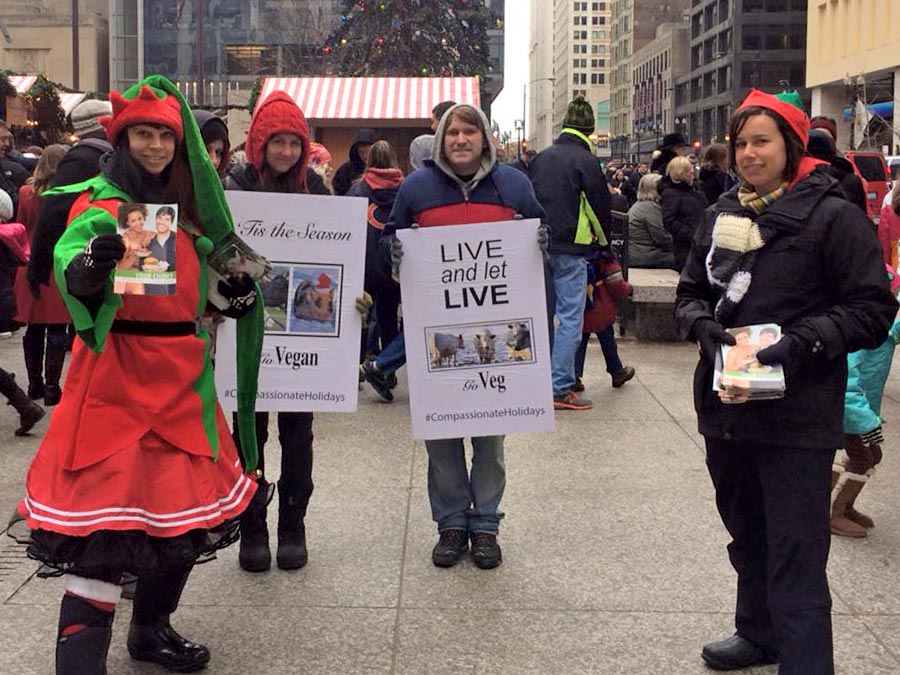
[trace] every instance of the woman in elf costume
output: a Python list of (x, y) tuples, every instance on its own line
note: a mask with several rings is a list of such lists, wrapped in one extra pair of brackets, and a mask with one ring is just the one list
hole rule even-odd
[[(170, 81), (154, 75), (122, 94), (111, 93), (112, 116), (100, 119), (115, 150), (105, 158), (100, 176), (57, 191), (81, 192), (71, 211), (68, 227), (54, 249), (55, 277), (78, 333), (64, 394), (27, 476), (26, 495), (17, 508), (30, 530), (29, 555), (66, 576), (66, 592), (61, 606), (56, 657), (58, 675), (103, 674), (120, 580), (125, 572), (138, 578), (127, 645), (130, 656), (180, 672), (199, 670), (210, 660), (209, 650), (178, 635), (168, 622), (194, 563), (236, 540), (238, 519), (256, 492), (255, 480), (244, 473), (215, 393), (207, 333), (196, 320), (207, 307), (207, 258), (218, 240), (234, 230), (221, 187), (189, 107)], [(126, 248), (116, 232), (117, 207), (125, 202), (177, 204), (180, 221), (177, 228), (178, 281), (174, 295), (115, 295), (112, 274)], [(239, 414), (247, 429), (244, 461), (248, 474), (255, 469), (256, 453), (252, 408), (262, 335), (262, 316), (255, 284), (245, 277), (227, 288), (230, 305), (222, 313), (238, 320)]]
[[(886, 278), (877, 239), (864, 213), (846, 200), (837, 180), (820, 168), (824, 163), (805, 155), (810, 123), (804, 112), (781, 98), (754, 89), (734, 113), (729, 128), (732, 162), (742, 178), (741, 188), (724, 193), (699, 225), (677, 289), (675, 316), (681, 335), (699, 343), (701, 355), (694, 378), (695, 405), (719, 513), (732, 539), (727, 551), (738, 578), (734, 636), (704, 645), (701, 657), (715, 670), (734, 670), (777, 661), (779, 675), (834, 675), (830, 594), (826, 571), (830, 540), (830, 475), (834, 450), (842, 444), (844, 391), (847, 379), (847, 352), (876, 347), (884, 341), (898, 308)], [(727, 328), (774, 322), (782, 327), (782, 339), (755, 354), (760, 365), (781, 364), (787, 389), (782, 399), (725, 405), (712, 387), (716, 356), (722, 343), (736, 344)]]

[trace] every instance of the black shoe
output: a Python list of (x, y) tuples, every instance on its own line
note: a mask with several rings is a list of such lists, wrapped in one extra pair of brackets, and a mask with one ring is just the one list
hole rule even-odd
[(624, 385), (624, 384), (635, 376), (635, 369), (630, 366), (624, 366), (619, 372), (612, 374), (612, 388), (618, 388)]
[(764, 665), (777, 663), (777, 656), (773, 653), (736, 634), (726, 639), (704, 645), (701, 654), (702, 658), (709, 667), (715, 670), (737, 670), (756, 665)]
[(468, 548), (468, 539), (466, 531), (462, 529), (447, 529), (439, 532), (439, 540), (435, 546), (432, 553), (432, 561), (435, 566), (447, 568), (455, 565), (460, 559), (462, 555)]
[(585, 391), (585, 387), (580, 377), (576, 379), (575, 384), (570, 389), (578, 393)]
[(304, 521), (311, 491), (292, 489), (282, 481), (278, 481), (279, 498), (278, 539), (276, 555), (277, 568), (284, 570), (291, 570), (303, 568), (308, 563), (308, 554), (305, 537), (305, 525)]
[(136, 660), (156, 663), (171, 671), (184, 673), (198, 671), (204, 668), (210, 660), (210, 651), (204, 646), (187, 640), (178, 634), (171, 626), (167, 618), (150, 625), (141, 625), (131, 624), (127, 640), (127, 648), (131, 657)]
[(60, 386), (46, 385), (44, 395), (44, 406), (54, 406), (60, 403), (62, 393)]
[(390, 373), (385, 377), (385, 381), (388, 388), (392, 390), (398, 386), (398, 381), (395, 373)]
[(239, 564), (242, 569), (249, 572), (264, 572), (269, 570), (271, 566), (271, 555), (269, 547), (269, 538), (267, 526), (267, 505), (271, 496), (268, 482), (261, 478), (258, 482), (257, 491), (245, 512), (241, 515), (240, 528)]
[(28, 397), (33, 400), (39, 400), (44, 398), (45, 390), (44, 381), (42, 379), (34, 381), (30, 381), (28, 386), (27, 393)]
[(386, 376), (381, 372), (377, 370), (372, 362), (366, 362), (360, 366), (360, 371), (366, 381), (372, 386), (382, 399), (388, 402), (393, 401), (393, 394), (387, 380)]
[(471, 532), (471, 542), (472, 546), (471, 553), (474, 564), (481, 569), (493, 569), (500, 565), (502, 561), (502, 553), (495, 534), (484, 532)]

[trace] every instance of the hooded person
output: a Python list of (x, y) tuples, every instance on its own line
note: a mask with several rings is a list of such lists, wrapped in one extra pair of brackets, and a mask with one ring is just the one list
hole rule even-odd
[(856, 205), (866, 214), (868, 207), (865, 191), (861, 180), (855, 175), (852, 163), (839, 152), (832, 137), (825, 129), (810, 129), (807, 151), (811, 156), (824, 161), (830, 165), (825, 170), (837, 179), (846, 196), (847, 200)]
[[(732, 539), (727, 553), (738, 576), (733, 636), (704, 645), (700, 656), (715, 670), (734, 670), (777, 661), (780, 673), (834, 673), (831, 602), (826, 571), (831, 534), (831, 471), (835, 450), (845, 442), (843, 421), (848, 353), (877, 347), (885, 341), (897, 311), (874, 230), (865, 214), (847, 201), (836, 179), (823, 169), (828, 164), (805, 154), (810, 127), (806, 113), (770, 94), (754, 89), (734, 112), (729, 123), (730, 156), (742, 182), (703, 213), (676, 290), (675, 322), (681, 336), (699, 344), (700, 354), (694, 377), (694, 400), (719, 514)], [(756, 360), (763, 366), (781, 365), (787, 388), (779, 400), (734, 402), (713, 391), (714, 375), (722, 344), (736, 344), (730, 329), (772, 323), (781, 327), (781, 339), (757, 351)]]
[[(234, 167), (226, 177), (226, 189), (291, 194), (330, 194), (319, 174), (307, 168), (311, 153), (309, 131), (304, 113), (284, 91), (274, 91), (262, 102), (253, 115), (245, 144), (248, 164)], [(305, 517), (313, 489), (313, 413), (303, 410), (303, 403), (298, 401), (296, 409), (277, 412), (277, 419), (281, 447), (280, 460), (278, 522), (277, 567), (286, 570), (303, 568), (308, 562)], [(257, 495), (241, 519), (241, 539), (238, 563), (247, 572), (267, 572), (271, 567), (267, 513), (270, 483), (265, 460), (265, 445), (268, 439), (269, 412), (261, 412), (257, 414), (256, 443), (259, 451)], [(244, 443), (243, 422), (235, 425), (235, 440)], [(362, 313), (363, 299), (357, 299), (357, 309)]]
[[(394, 252), (392, 264), (399, 267), (399, 241), (393, 234), (416, 223), (421, 227), (430, 227), (512, 220), (515, 216), (543, 219), (545, 215), (526, 176), (512, 167), (497, 163), (495, 148), (490, 140), (490, 125), (482, 110), (461, 103), (452, 107), (444, 114), (437, 129), (433, 145), (433, 160), (426, 160), (424, 168), (413, 172), (405, 179), (398, 192), (382, 240), (384, 249)], [(501, 564), (502, 557), (497, 538), (502, 513), (500, 507), (506, 481), (503, 454), (504, 436), (485, 436), (471, 438), (474, 455), (471, 474), (466, 465), (463, 438), (425, 441), (429, 462), (428, 495), (440, 538), (432, 551), (432, 563), (441, 568), (455, 565), (472, 542), (472, 559), (478, 568), (489, 569)], [(374, 379), (383, 385), (386, 372), (392, 372), (406, 359), (402, 332), (388, 346), (365, 373), (370, 384)]]
[(204, 110), (194, 110), (193, 114), (200, 130), (201, 136), (209, 156), (210, 160), (220, 177), (224, 178), (230, 166), (230, 141), (228, 129), (224, 120), (214, 113)]
[[(193, 564), (235, 541), (239, 517), (255, 494), (256, 484), (241, 468), (226, 420), (216, 398), (207, 332), (197, 323), (208, 298), (207, 257), (234, 228), (219, 179), (212, 166), (189, 106), (173, 83), (161, 76), (150, 76), (123, 93), (111, 93), (112, 114), (100, 119), (115, 150), (106, 158), (101, 175), (56, 192), (78, 192), (67, 227), (54, 248), (55, 278), (78, 333), (62, 398), (28, 472), (13, 532), (28, 527), (28, 554), (67, 579), (61, 607), (56, 654), (57, 674), (103, 673), (120, 581), (125, 573), (138, 577), (127, 647), (131, 657), (185, 672), (202, 668), (210, 659), (209, 649), (179, 636), (169, 623)], [(176, 293), (171, 296), (128, 296), (113, 293), (113, 271), (126, 250), (116, 228), (119, 206), (134, 203), (177, 203), (179, 213)], [(223, 314), (238, 318), (238, 414), (248, 421), (244, 463), (252, 472), (256, 462), (252, 411), (262, 339), (262, 315), (254, 283), (235, 279), (230, 287), (216, 289), (230, 300)]]
[(435, 136), (431, 134), (424, 134), (414, 138), (409, 147), (409, 161), (413, 170), (420, 169), (425, 166), (425, 160), (432, 160), (432, 152)]
[(349, 152), (349, 160), (336, 170), (333, 180), (334, 194), (340, 196), (346, 195), (353, 183), (360, 178), (365, 170), (368, 152), (371, 147), (378, 139), (375, 130), (370, 128), (362, 128), (357, 131)]

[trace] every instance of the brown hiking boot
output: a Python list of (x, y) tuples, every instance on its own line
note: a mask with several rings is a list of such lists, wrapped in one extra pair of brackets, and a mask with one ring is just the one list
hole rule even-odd
[(619, 372), (612, 374), (612, 388), (621, 388), (624, 384), (635, 376), (635, 369), (630, 366), (624, 366)]

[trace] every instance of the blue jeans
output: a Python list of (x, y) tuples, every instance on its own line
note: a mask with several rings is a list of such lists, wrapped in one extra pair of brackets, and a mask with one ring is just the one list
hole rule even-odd
[(387, 375), (393, 373), (406, 363), (405, 344), (404, 332), (400, 331), (378, 355), (375, 360), (378, 370)]
[(576, 380), (575, 371), (575, 356), (581, 340), (586, 293), (587, 269), (584, 256), (565, 254), (550, 254), (547, 264), (547, 273), (552, 280), (555, 303), (554, 311), (558, 321), (555, 331), (551, 353), (552, 379), (554, 396), (564, 396), (574, 385)]
[[(606, 364), (606, 370), (610, 375), (620, 372), (624, 367), (619, 358), (613, 325), (609, 325), (606, 329), (596, 333), (600, 343), (602, 351)], [(576, 355), (575, 371), (578, 378), (583, 376), (587, 347), (592, 333), (583, 333), (581, 342)]]
[(428, 491), (433, 520), (437, 523), (438, 531), (455, 528), (473, 532), (498, 533), (499, 521), (505, 516), (499, 509), (505, 487), (504, 436), (471, 437), (473, 449), (471, 476), (467, 470), (463, 438), (432, 440), (424, 441), (429, 458), (428, 471)]

